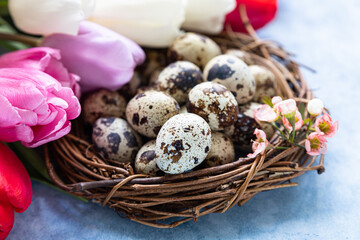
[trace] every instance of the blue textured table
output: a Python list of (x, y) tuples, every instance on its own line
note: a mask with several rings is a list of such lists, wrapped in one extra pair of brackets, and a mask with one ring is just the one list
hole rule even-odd
[(320, 176), (315, 172), (309, 172), (298, 178), (299, 186), (294, 188), (281, 189), (259, 194), (242, 207), (236, 207), (223, 214), (213, 214), (200, 218), (197, 223), (189, 222), (174, 229), (156, 229), (138, 224), (119, 217), (113, 210), (93, 204), (88, 204), (33, 181), (34, 195), (32, 205), (24, 214), (16, 214), (15, 226), (8, 239), (217, 239), (360, 239), (360, 159), (359, 155), (360, 143), (360, 128), (358, 124), (360, 116), (360, 83), (360, 33), (359, 29), (360, 17), (360, 1), (356, 0), (341, 1), (331, 0), (318, 1), (306, 0), (298, 1), (282, 0), (276, 20), (260, 32), (260, 37), (271, 39), (281, 43), (289, 50), (297, 54), (297, 60), (316, 69), (318, 73), (314, 74), (304, 71), (306, 79), (317, 96), (322, 99), (331, 110), (333, 118), (340, 121), (340, 129), (336, 137), (329, 141), (325, 162), (326, 172)]

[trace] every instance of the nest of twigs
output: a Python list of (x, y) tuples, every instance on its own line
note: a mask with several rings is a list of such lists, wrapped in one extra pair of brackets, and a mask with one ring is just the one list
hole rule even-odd
[[(255, 159), (241, 158), (229, 164), (197, 170), (177, 175), (167, 175), (159, 177), (151, 177), (134, 173), (133, 168), (130, 164), (122, 164), (111, 162), (96, 152), (91, 144), (87, 142), (79, 129), (82, 124), (74, 124), (72, 133), (46, 146), (45, 150), (47, 169), (54, 183), (64, 190), (76, 195), (110, 207), (134, 221), (157, 228), (172, 228), (191, 220), (197, 221), (198, 217), (211, 213), (222, 213), (236, 205), (241, 206), (258, 193), (279, 188), (297, 186), (291, 180), (303, 174), (307, 171), (316, 170), (321, 174), (324, 170), (324, 155), (317, 162), (316, 157), (307, 156), (305, 149), (296, 146), (283, 150), (269, 149), (264, 155), (260, 155)], [(264, 66), (276, 76), (278, 94), (286, 98), (292, 98), (299, 102), (305, 102), (314, 98), (299, 69), (299, 64), (291, 60), (291, 55), (274, 42), (260, 40), (245, 18), (244, 20), (250, 35), (234, 33), (230, 30), (220, 35), (211, 37), (221, 46), (223, 51), (230, 48), (235, 48), (248, 52), (251, 59), (255, 64)], [(276, 133), (269, 143), (275, 146), (286, 146), (285, 142)]]

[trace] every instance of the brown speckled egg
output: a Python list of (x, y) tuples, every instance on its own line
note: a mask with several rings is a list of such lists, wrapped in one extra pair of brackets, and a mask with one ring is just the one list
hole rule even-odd
[(138, 151), (142, 144), (141, 138), (130, 126), (124, 119), (118, 118), (109, 117), (107, 118), (100, 118), (94, 123), (92, 136), (92, 140), (97, 150), (104, 155), (104, 157), (117, 161), (122, 162), (133, 162)]
[(211, 129), (204, 119), (192, 113), (186, 113), (177, 115), (169, 119), (162, 127), (156, 139), (156, 146), (155, 150), (156, 156), (156, 161), (159, 168), (163, 171), (170, 174), (179, 174), (190, 170), (197, 166), (204, 161), (210, 150), (211, 146)]
[(212, 59), (206, 66), (204, 70), (203, 75), (205, 81), (211, 81), (222, 84), (228, 88), (232, 92), (236, 99), (239, 104), (243, 104), (251, 100), (255, 94), (256, 87), (254, 78), (250, 71), (248, 66), (241, 60), (233, 56), (229, 55), (221, 55)]
[(210, 167), (217, 166), (233, 162), (235, 155), (234, 145), (233, 144), (229, 137), (227, 137), (224, 133), (216, 132), (212, 132), (212, 142), (210, 151), (207, 157), (206, 158), (206, 165)]
[(225, 54), (234, 56), (240, 59), (246, 63), (247, 65), (251, 65), (255, 64), (255, 63), (251, 57), (250, 54), (244, 51), (237, 49), (228, 49), (225, 53)]
[(140, 74), (136, 71), (135, 71), (130, 81), (119, 90), (119, 93), (124, 96), (128, 99), (130, 99), (137, 93), (137, 89), (139, 88), (142, 83), (142, 78)]
[(148, 85), (150, 86), (154, 86), (156, 83), (160, 74), (163, 70), (165, 68), (159, 68), (155, 70), (154, 70), (150, 76)]
[(219, 46), (211, 39), (203, 35), (195, 33), (189, 32), (181, 36), (176, 39), (175, 40), (168, 50), (168, 57), (171, 63), (180, 60), (184, 60), (189, 61), (202, 68), (214, 57), (221, 54), (221, 50)]
[(249, 66), (249, 68), (251, 72), (254, 77), (256, 85), (256, 90), (255, 95), (253, 99), (253, 101), (258, 102), (262, 102), (262, 97), (267, 96), (271, 98), (276, 95), (276, 82), (274, 74), (270, 71), (264, 67), (256, 65), (251, 65), (253, 66)]
[(189, 93), (192, 88), (203, 81), (202, 74), (200, 70), (197, 66), (190, 62), (186, 61), (178, 61), (169, 65), (160, 73), (157, 81), (156, 82), (157, 90), (165, 92), (171, 96), (180, 104), (185, 103)]
[(166, 66), (166, 52), (165, 50), (155, 49), (157, 50), (151, 49), (147, 49), (145, 50), (146, 56), (145, 62), (140, 66), (142, 76), (146, 79), (149, 79), (153, 72), (158, 69)]
[(155, 176), (161, 171), (158, 167), (156, 163), (155, 156), (155, 148), (156, 142), (155, 140), (151, 140), (142, 146), (138, 153), (137, 153), (135, 161), (135, 170), (137, 174), (145, 174), (151, 176)]
[(98, 118), (103, 117), (125, 117), (125, 111), (127, 102), (123, 96), (116, 92), (103, 89), (93, 92), (87, 96), (82, 105), (83, 109), (82, 109), (84, 116), (84, 121), (92, 125)]
[(188, 112), (194, 113), (204, 118), (209, 124), (212, 130), (223, 130), (227, 126), (233, 125), (237, 118), (238, 110), (238, 105), (236, 100), (232, 93), (226, 89), (223, 85), (211, 82), (204, 82), (196, 86), (190, 91), (187, 103), (187, 108)]
[(238, 116), (237, 121), (231, 126), (225, 129), (224, 132), (226, 135), (230, 137), (233, 142), (237, 144), (241, 147), (245, 149), (250, 149), (252, 144), (251, 140), (255, 140), (255, 137), (254, 132), (256, 128), (260, 128), (259, 124), (256, 122), (254, 118), (250, 117), (247, 116), (239, 112)]
[(126, 108), (126, 117), (131, 126), (139, 133), (150, 138), (155, 138), (160, 129), (165, 122), (170, 118), (175, 115), (179, 113), (180, 107), (176, 100), (170, 96), (162, 92), (154, 91), (148, 91), (138, 94), (132, 99), (129, 102)]

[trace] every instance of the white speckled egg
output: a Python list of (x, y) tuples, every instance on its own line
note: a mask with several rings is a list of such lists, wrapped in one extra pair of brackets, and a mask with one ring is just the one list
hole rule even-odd
[(129, 102), (126, 108), (126, 117), (129, 123), (135, 130), (141, 134), (150, 138), (155, 138), (160, 129), (165, 122), (170, 118), (175, 115), (179, 113), (180, 107), (176, 100), (170, 96), (162, 92), (156, 91), (147, 91), (142, 93), (138, 94), (132, 99)]
[(238, 112), (238, 104), (235, 98), (229, 90), (225, 87), (223, 85), (211, 82), (204, 82), (196, 86), (190, 91), (187, 103), (187, 108), (188, 112), (194, 113), (204, 118), (209, 124), (212, 130), (223, 130), (226, 126), (230, 126), (236, 121)]
[(157, 89), (160, 91), (163, 91), (171, 96), (180, 104), (185, 103), (189, 93), (192, 88), (203, 81), (202, 74), (200, 70), (197, 66), (190, 62), (186, 61), (178, 61), (169, 65), (160, 73), (157, 81), (156, 82)]
[(237, 49), (229, 49), (224, 53), (227, 55), (231, 55), (236, 57), (240, 59), (246, 63), (247, 65), (251, 65), (255, 64), (255, 63), (251, 57), (250, 54), (244, 51)]
[(267, 96), (271, 98), (276, 95), (276, 82), (274, 74), (270, 71), (264, 67), (256, 65), (251, 65), (253, 66), (249, 66), (249, 68), (255, 80), (256, 86), (255, 97), (254, 95), (253, 101), (258, 102), (262, 102), (262, 97)]
[(158, 167), (156, 163), (155, 156), (155, 150), (156, 142), (155, 140), (151, 140), (142, 146), (138, 153), (137, 153), (135, 161), (135, 170), (137, 174), (144, 174), (152, 176), (156, 176), (161, 171)]
[(221, 54), (221, 50), (219, 46), (211, 39), (203, 35), (195, 33), (189, 32), (181, 36), (176, 39), (175, 40), (168, 50), (168, 57), (171, 63), (180, 60), (184, 60), (189, 61), (202, 68), (213, 58)]
[(255, 94), (256, 87), (254, 78), (250, 71), (248, 66), (241, 60), (236, 57), (229, 55), (221, 55), (212, 59), (206, 66), (204, 70), (203, 75), (205, 81), (211, 81), (222, 84), (228, 88), (232, 92), (236, 99), (239, 104), (243, 104), (251, 100)]
[(91, 93), (86, 97), (82, 106), (84, 108), (82, 109), (84, 116), (84, 121), (92, 125), (98, 118), (103, 117), (125, 117), (125, 111), (127, 102), (123, 96), (116, 92), (103, 89)]
[(206, 158), (206, 165), (211, 167), (225, 164), (233, 162), (235, 155), (234, 145), (233, 144), (229, 137), (227, 137), (224, 133), (216, 132), (212, 132), (212, 142), (211, 146), (210, 151)]
[(197, 166), (204, 161), (211, 147), (211, 129), (204, 119), (192, 113), (186, 113), (177, 115), (169, 119), (162, 127), (156, 139), (156, 146), (155, 150), (156, 156), (156, 161), (159, 168), (163, 171), (170, 174), (179, 174), (190, 170)]
[(117, 161), (122, 162), (133, 162), (138, 151), (142, 144), (141, 138), (130, 126), (124, 119), (118, 118), (109, 117), (107, 118), (99, 118), (95, 123), (93, 127), (92, 139), (95, 146), (104, 157)]

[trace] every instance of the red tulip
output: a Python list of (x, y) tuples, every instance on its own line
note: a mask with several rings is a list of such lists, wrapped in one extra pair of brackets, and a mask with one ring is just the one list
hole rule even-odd
[(29, 206), (31, 202), (32, 198), (32, 191), (31, 182), (28, 174), (25, 168), (21, 162), (13, 152), (4, 144), (0, 142), (0, 240), (5, 239), (11, 230), (14, 223), (14, 211), (21, 213), (25, 211)]
[(264, 26), (274, 18), (277, 10), (277, 0), (237, 0), (237, 5), (235, 9), (226, 16), (225, 25), (229, 24), (234, 32), (242, 32), (247, 33), (244, 25), (241, 20), (240, 16), (239, 7), (240, 4), (244, 4), (246, 7), (246, 11), (251, 24), (255, 30), (260, 28)]

